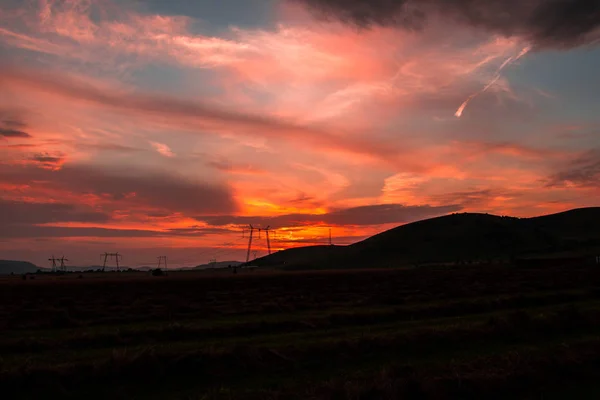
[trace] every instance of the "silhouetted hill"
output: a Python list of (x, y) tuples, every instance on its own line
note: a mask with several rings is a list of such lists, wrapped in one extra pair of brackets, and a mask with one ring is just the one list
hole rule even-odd
[(236, 261), (222, 261), (218, 262), (205, 264), (202, 264), (192, 268), (190, 269), (200, 269), (219, 268), (226, 268), (231, 265), (232, 266), (238, 266), (243, 263), (242, 262)]
[(39, 269), (44, 270), (29, 262), (24, 261), (4, 260), (0, 260), (0, 275), (8, 275), (12, 273), (17, 274), (34, 273), (38, 271)]
[(315, 246), (298, 248), (282, 251), (255, 261), (256, 266), (279, 266), (289, 268), (333, 268), (382, 267), (412, 264), (479, 261), (506, 259), (511, 257), (566, 252), (587, 253), (600, 250), (600, 208), (583, 208), (545, 216), (530, 218), (519, 218), (473, 213), (454, 214), (420, 221), (400, 226), (373, 236), (360, 242), (347, 246)]
[(276, 252), (268, 256), (260, 258), (249, 263), (250, 265), (263, 266), (277, 266), (299, 268), (310, 268), (315, 266), (315, 262), (320, 261), (327, 262), (334, 257), (336, 260), (346, 254), (347, 246), (323, 245), (316, 245), (314, 246), (298, 247)]

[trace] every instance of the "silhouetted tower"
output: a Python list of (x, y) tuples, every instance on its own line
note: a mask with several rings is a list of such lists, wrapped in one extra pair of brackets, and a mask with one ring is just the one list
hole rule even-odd
[(266, 238), (268, 250), (268, 254), (270, 255), (271, 254), (270, 239), (269, 233), (270, 229), (270, 226), (267, 226), (264, 230), (266, 233)]
[(47, 260), (52, 262), (52, 267), (51, 271), (54, 272), (57, 270), (57, 261), (59, 261), (59, 259), (55, 258), (53, 254), (52, 257)]
[(69, 261), (68, 259), (64, 257), (64, 255), (59, 259), (60, 261), (60, 270), (64, 272), (66, 272), (66, 268), (65, 261)]
[(167, 263), (167, 256), (159, 256), (158, 259), (158, 267), (156, 268), (160, 269), (162, 264), (163, 261), (164, 263), (165, 274), (166, 274), (168, 270)]
[(122, 258), (122, 256), (117, 252), (118, 253), (114, 253), (113, 256), (114, 256), (116, 261), (117, 271), (121, 270), (120, 269), (119, 262), (120, 258)]
[(104, 258), (102, 270), (104, 272), (106, 266), (107, 260), (109, 253), (107, 253), (105, 252), (102, 256), (102, 254), (100, 255), (101, 257), (104, 256)]
[(110, 253), (106, 252), (105, 253), (100, 255), (102, 257), (103, 255), (104, 259), (103, 266), (102, 270), (104, 273), (107, 262), (107, 261), (110, 257), (110, 259), (114, 258), (116, 262), (117, 270), (118, 271), (120, 271), (120, 267), (119, 262), (122, 257), (118, 252), (114, 253)]
[(250, 262), (249, 261), (250, 254), (253, 237), (253, 234), (255, 229), (250, 223), (249, 228), (250, 226), (250, 232), (248, 246), (247, 252), (246, 263)]

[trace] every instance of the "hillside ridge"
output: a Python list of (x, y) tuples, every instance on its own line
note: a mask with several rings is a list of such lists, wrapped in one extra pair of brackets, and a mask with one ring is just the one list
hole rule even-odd
[(320, 246), (300, 247), (282, 251), (257, 259), (252, 263), (260, 266), (276, 266), (293, 269), (314, 268), (332, 268), (383, 267), (432, 263), (491, 262), (526, 256), (568, 252), (584, 254), (600, 251), (600, 207), (587, 207), (534, 217), (517, 217), (480, 213), (455, 213), (417, 221), (398, 226), (347, 246)]

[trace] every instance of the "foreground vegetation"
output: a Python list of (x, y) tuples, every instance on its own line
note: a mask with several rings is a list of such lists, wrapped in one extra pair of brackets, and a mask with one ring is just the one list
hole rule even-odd
[(247, 272), (173, 273), (163, 278), (139, 274), (114, 273), (83, 277), (39, 277), (34, 280), (7, 278), (0, 282), (0, 391), (12, 398), (94, 398), (147, 399), (154, 398), (215, 399), (253, 398), (286, 399), (465, 398), (532, 398), (597, 397), (600, 392), (600, 323), (600, 268), (586, 267), (527, 269), (491, 265), (458, 268), (282, 273)]

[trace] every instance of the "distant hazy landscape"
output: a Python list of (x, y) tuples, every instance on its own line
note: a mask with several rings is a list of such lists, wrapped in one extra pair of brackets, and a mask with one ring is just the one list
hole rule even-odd
[[(39, 267), (32, 263), (24, 261), (4, 260), (0, 260), (0, 275), (34, 273), (38, 272), (47, 273), (52, 271), (52, 269), (47, 267)], [(213, 263), (201, 264), (194, 267), (179, 267), (169, 269), (172, 271), (196, 270), (216, 268), (226, 268), (229, 266), (237, 266), (243, 263), (242, 262), (236, 261), (223, 261)], [(102, 265), (86, 266), (73, 266), (69, 265), (67, 268), (67, 272), (89, 272), (102, 270)], [(158, 267), (156, 266), (138, 266), (133, 270), (140, 271), (149, 271)], [(117, 271), (117, 268), (113, 266), (108, 266), (104, 268), (106, 272)], [(126, 270), (133, 269), (125, 265), (119, 268), (119, 270)]]
[[(586, 257), (593, 260), (600, 251), (600, 207), (576, 209), (556, 214), (530, 218), (519, 218), (472, 213), (454, 214), (403, 225), (348, 246), (313, 246), (292, 248), (253, 260), (250, 264), (257, 266), (290, 269), (329, 269), (391, 267), (433, 264), (453, 264), (507, 262), (519, 258)], [(27, 262), (0, 260), (0, 274), (35, 273), (38, 269), (47, 272), (47, 268), (39, 267)], [(242, 261), (221, 261), (181, 269), (223, 268), (240, 265)], [(103, 266), (68, 266), (69, 271), (99, 270)], [(146, 272), (156, 266), (136, 267)], [(107, 271), (115, 270), (115, 267), (107, 267)], [(126, 265), (121, 269), (129, 269)]]

